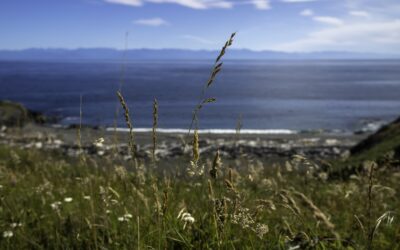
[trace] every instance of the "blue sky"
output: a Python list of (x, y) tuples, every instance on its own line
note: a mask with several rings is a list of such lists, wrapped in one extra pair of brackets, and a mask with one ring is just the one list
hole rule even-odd
[(128, 48), (173, 48), (196, 49), (218, 49), (232, 31), (238, 32), (234, 48), (246, 48), (254, 50), (273, 50), (301, 52), (306, 51), (321, 51), (326, 50), (391, 53), (400, 53), (400, 0), (395, 0), (0, 0), (0, 49), (49, 48), (91, 48), (96, 47), (123, 48), (125, 33), (129, 31)]

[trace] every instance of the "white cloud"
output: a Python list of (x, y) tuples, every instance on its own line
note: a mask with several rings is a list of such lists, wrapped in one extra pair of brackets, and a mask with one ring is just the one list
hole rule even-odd
[(282, 2), (291, 3), (301, 3), (310, 2), (314, 2), (318, 0), (281, 0)]
[(379, 21), (371, 22), (373, 21), (365, 22), (349, 23), (345, 25), (328, 28), (315, 32), (309, 34), (306, 38), (276, 46), (275, 49), (289, 51), (305, 51), (328, 50), (364, 51), (387, 52), (400, 51), (400, 19), (394, 19), (396, 20)]
[(142, 1), (140, 0), (103, 0), (106, 2), (110, 3), (126, 5), (133, 6), (140, 6), (142, 5)]
[(194, 41), (199, 43), (206, 44), (216, 44), (216, 43), (212, 41), (201, 37), (190, 35), (183, 35), (182, 38)]
[(314, 16), (313, 19), (315, 21), (326, 24), (339, 26), (344, 24), (342, 20), (335, 17), (327, 16)]
[(161, 4), (165, 3), (176, 4), (186, 7), (196, 9), (222, 8), (232, 8), (234, 4), (230, 1), (224, 0), (103, 0), (106, 2), (110, 3), (127, 5), (134, 6), (140, 6), (147, 2), (148, 3), (154, 3)]
[(271, 8), (269, 0), (253, 0), (251, 1), (254, 6), (258, 9), (265, 10), (265, 9), (269, 9)]
[(164, 25), (168, 25), (169, 23), (163, 19), (158, 17), (154, 18), (148, 19), (143, 19), (135, 20), (134, 22), (135, 24), (149, 26), (156, 27)]
[(349, 14), (353, 16), (359, 17), (363, 17), (367, 18), (371, 16), (370, 15), (368, 12), (364, 11), (350, 11)]
[[(160, 4), (175, 4), (194, 9), (209, 9), (213, 8), (228, 9), (235, 7), (233, 6), (246, 5), (252, 5), (256, 8), (262, 10), (266, 10), (271, 8), (271, 3), (270, 5), (271, 0), (102, 0), (108, 3), (127, 5), (134, 6), (139, 6), (143, 5), (147, 3)], [(306, 2), (315, 1), (317, 0), (282, 0), (289, 2)]]
[(301, 14), (299, 15), (306, 16), (313, 16), (314, 14), (313, 10), (309, 9), (305, 9), (299, 13)]

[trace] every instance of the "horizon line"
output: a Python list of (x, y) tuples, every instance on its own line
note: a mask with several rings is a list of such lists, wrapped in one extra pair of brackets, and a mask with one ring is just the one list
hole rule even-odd
[[(146, 47), (125, 49), (109, 47), (78, 47), (74, 48), (56, 47), (26, 47), (28, 48), (12, 49), (4, 49), (0, 48), (0, 52), (19, 52), (31, 50), (63, 50), (67, 51), (88, 50), (94, 50), (98, 49), (118, 51), (118, 52), (140, 50), (155, 50), (153, 51), (168, 50), (186, 51), (197, 52), (212, 52), (219, 51), (219, 49), (196, 49), (176, 48), (172, 47), (160, 48), (150, 48)], [(265, 49), (261, 50), (257, 50), (248, 48), (232, 48), (231, 51), (246, 51), (256, 53), (270, 52), (275, 53), (298, 54), (305, 54), (328, 53), (341, 53), (358, 54), (383, 55), (400, 56), (400, 53), (376, 52), (359, 51), (337, 50), (325, 50), (303, 51), (294, 51), (276, 50), (270, 49), (272, 50)]]

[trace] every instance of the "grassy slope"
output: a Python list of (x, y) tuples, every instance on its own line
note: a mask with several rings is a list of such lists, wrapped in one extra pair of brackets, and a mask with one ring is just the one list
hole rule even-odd
[(394, 153), (396, 158), (400, 158), (400, 118), (382, 128), (376, 133), (372, 135), (365, 140), (360, 143), (351, 150), (352, 157), (351, 155), (350, 161), (357, 163), (367, 160), (377, 160), (386, 154), (390, 152)]
[[(239, 173), (231, 175), (235, 191), (225, 185), (224, 179), (229, 179), (227, 167), (223, 167), (218, 180), (212, 180), (208, 175), (192, 178), (185, 176), (184, 166), (171, 166), (171, 172), (165, 176), (154, 174), (146, 164), (146, 171), (136, 173), (127, 171), (115, 165), (113, 158), (96, 162), (88, 158), (86, 164), (54, 154), (32, 150), (19, 150), (0, 145), (0, 232), (12, 231), (14, 235), (10, 238), (0, 238), (0, 249), (11, 249), (62, 249), (70, 248), (81, 249), (218, 249), (285, 249), (298, 245), (305, 249), (361, 249), (365, 247), (364, 235), (354, 216), (358, 216), (365, 227), (386, 211), (393, 211), (398, 217), (400, 202), (394, 190), (399, 190), (399, 176), (376, 172), (376, 184), (381, 183), (388, 187), (381, 186), (374, 191), (372, 217), (368, 219), (366, 210), (367, 198), (367, 181), (364, 175), (346, 182), (326, 182), (319, 178), (269, 166), (265, 168), (260, 163), (243, 160), (229, 167), (241, 166)], [(382, 224), (375, 236), (374, 243), (377, 249), (399, 249), (400, 227), (396, 218), (393, 225)], [(296, 192), (303, 193), (328, 216), (335, 227), (331, 229)], [(178, 213), (184, 206), (196, 220), (184, 228), (184, 222), (177, 218)], [(262, 225), (268, 226), (269, 232), (261, 236)], [(208, 181), (212, 183), (213, 193), (210, 193)], [(338, 233), (343, 241), (334, 240)], [(13, 228), (13, 223), (23, 224)], [(64, 201), (71, 196), (72, 202)], [(60, 202), (57, 208), (51, 207)], [(120, 221), (125, 214), (125, 221)]]

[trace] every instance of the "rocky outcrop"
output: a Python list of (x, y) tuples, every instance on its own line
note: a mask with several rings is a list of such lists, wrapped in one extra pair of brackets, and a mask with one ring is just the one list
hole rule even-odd
[(20, 127), (25, 125), (30, 122), (33, 122), (41, 124), (45, 123), (48, 120), (47, 117), (40, 113), (28, 109), (19, 103), (8, 101), (0, 101), (0, 126), (16, 127), (16, 126)]

